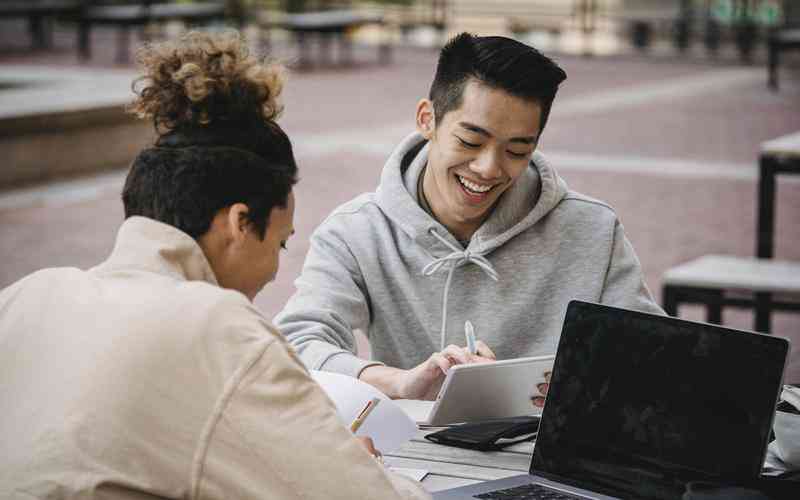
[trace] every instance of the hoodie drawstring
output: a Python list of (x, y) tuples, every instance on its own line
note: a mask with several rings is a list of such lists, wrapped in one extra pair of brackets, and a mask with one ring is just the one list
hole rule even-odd
[(468, 250), (462, 250), (457, 247), (438, 234), (433, 228), (428, 231), (453, 251), (450, 254), (433, 260), (424, 267), (422, 271), (424, 276), (430, 276), (435, 273), (446, 264), (450, 263), (449, 269), (444, 289), (442, 301), (442, 319), (440, 337), (440, 350), (444, 350), (445, 346), (445, 338), (447, 319), (447, 301), (452, 277), (455, 269), (460, 266), (470, 262), (479, 266), (489, 277), (495, 281), (499, 281), (499, 275), (483, 254), (477, 253), (473, 253)]

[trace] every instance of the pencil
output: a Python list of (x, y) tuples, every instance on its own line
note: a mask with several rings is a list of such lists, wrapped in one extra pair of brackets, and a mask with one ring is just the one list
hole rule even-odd
[(355, 434), (369, 415), (374, 409), (381, 400), (377, 397), (370, 400), (356, 417), (351, 424), (350, 427), (351, 432)]

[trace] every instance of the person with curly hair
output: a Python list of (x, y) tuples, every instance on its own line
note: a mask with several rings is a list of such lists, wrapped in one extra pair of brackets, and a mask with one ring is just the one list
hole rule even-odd
[(138, 55), (145, 74), (133, 83), (137, 97), (129, 111), (154, 122), (158, 140), (134, 159), (121, 194), (126, 214), (110, 258), (92, 269), (59, 268), (37, 271), (0, 292), (0, 498), (187, 499), (389, 499), (428, 498), (421, 486), (386, 472), (369, 452), (376, 453), (368, 439), (356, 439), (340, 422), (333, 404), (311, 378), (286, 341), (252, 304), (252, 299), (277, 273), (280, 251), (293, 231), (294, 194), (297, 170), (290, 140), (276, 122), (283, 77), (282, 66), (263, 62), (248, 54), (244, 40), (235, 33), (212, 35), (192, 32), (179, 40), (144, 47)]

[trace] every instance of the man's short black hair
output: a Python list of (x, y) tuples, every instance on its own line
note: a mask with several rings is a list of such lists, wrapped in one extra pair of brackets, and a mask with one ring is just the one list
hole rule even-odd
[(449, 41), (441, 50), (434, 80), (430, 88), (429, 99), (433, 102), (436, 119), (439, 123), (449, 111), (460, 107), (464, 88), (470, 79), (475, 79), (493, 88), (501, 89), (519, 98), (534, 100), (541, 106), (540, 132), (544, 130), (559, 84), (566, 79), (566, 74), (556, 63), (533, 48), (510, 38), (495, 36), (481, 37), (466, 33), (461, 33)]
[(243, 126), (241, 123), (177, 129), (160, 137), (155, 147), (143, 150), (134, 161), (126, 180), (122, 195), (126, 218), (133, 216), (143, 216), (174, 226), (196, 239), (207, 232), (216, 213), (221, 209), (241, 202), (249, 207), (248, 222), (252, 223), (260, 238), (264, 237), (270, 212), (274, 206), (287, 207), (289, 193), (296, 182), (297, 168), (289, 138), (276, 123), (262, 121)]

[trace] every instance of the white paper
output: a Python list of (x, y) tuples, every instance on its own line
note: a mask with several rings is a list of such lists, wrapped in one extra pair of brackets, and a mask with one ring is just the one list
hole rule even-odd
[(426, 424), (429, 420), (435, 401), (402, 399), (395, 400), (395, 402), (412, 420), (418, 424)]
[(340, 418), (344, 425), (348, 427), (365, 406), (367, 402), (377, 396), (381, 401), (370, 414), (356, 433), (357, 436), (367, 436), (372, 439), (376, 448), (383, 453), (390, 453), (396, 450), (416, 434), (417, 427), (414, 421), (387, 396), (372, 386), (352, 377), (340, 374), (311, 370), (311, 376), (323, 389), (334, 403)]

